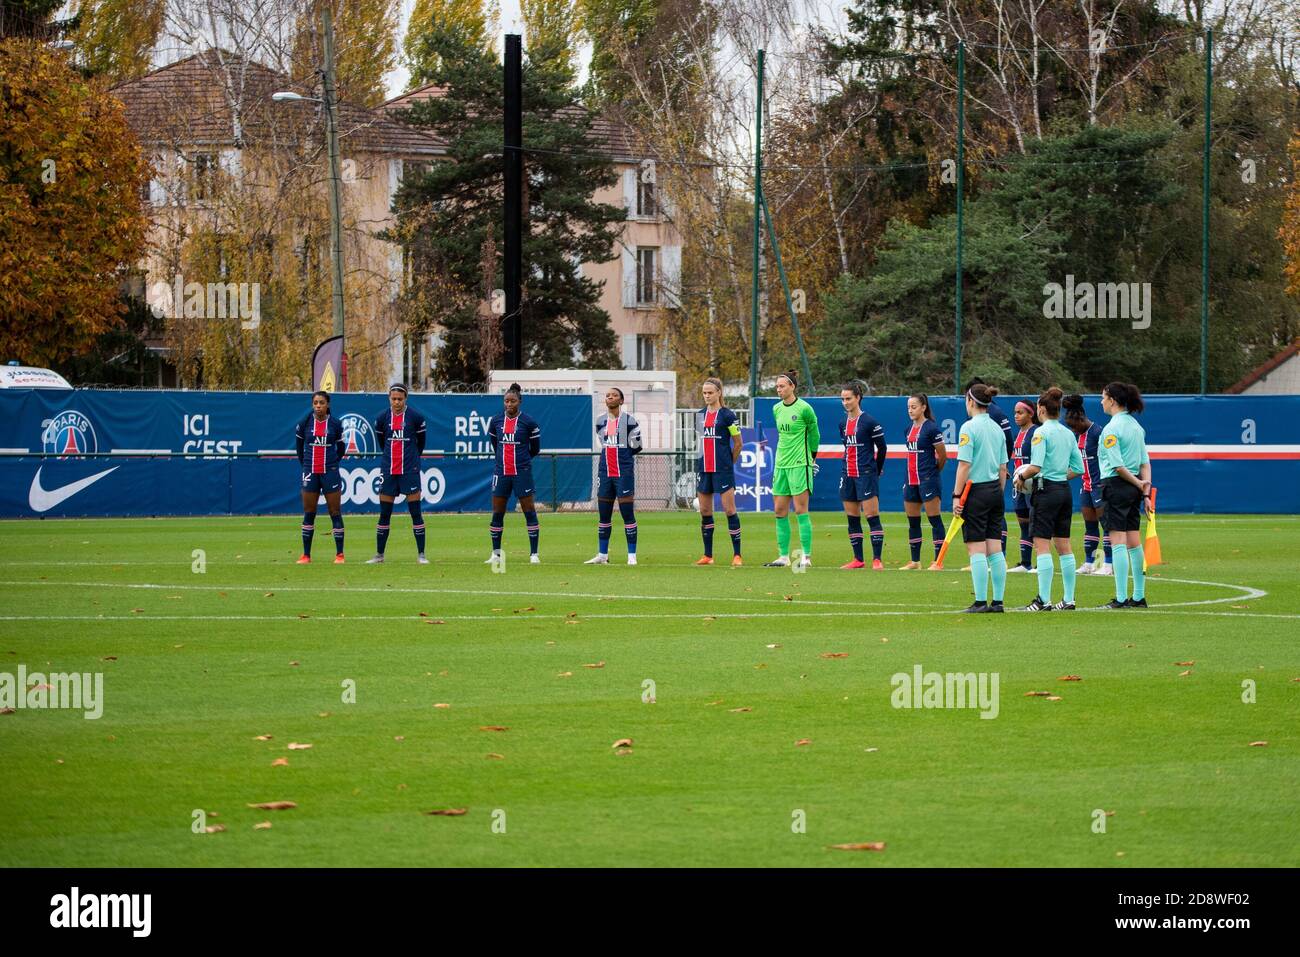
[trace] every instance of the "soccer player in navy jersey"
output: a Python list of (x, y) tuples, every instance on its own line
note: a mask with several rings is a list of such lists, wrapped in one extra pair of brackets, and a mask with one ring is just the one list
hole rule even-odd
[[(938, 428), (926, 394), (917, 393), (909, 397), (907, 405), (910, 423), (906, 436), (907, 454), (907, 471), (903, 492), (904, 506), (909, 525), (910, 562), (900, 567), (904, 570), (919, 569), (922, 538), (920, 517), (923, 504), (931, 526), (935, 559), (937, 557), (946, 533), (941, 514), (941, 493), (939, 483), (939, 475), (948, 459), (942, 431)], [(939, 570), (936, 562), (930, 565), (930, 570)]]
[(512, 495), (516, 498), (525, 521), (529, 542), (531, 564), (540, 564), (539, 549), (540, 528), (534, 502), (535, 486), (531, 467), (532, 461), (540, 452), (540, 427), (531, 417), (521, 411), (522, 391), (518, 383), (513, 383), (503, 396), (504, 411), (494, 416), (489, 423), (488, 432), (494, 451), (494, 473), (492, 483), (492, 516), (490, 528), (492, 554), (487, 564), (500, 559), (504, 519)]
[(726, 515), (733, 548), (732, 566), (741, 566), (741, 527), (735, 504), (734, 464), (741, 451), (742, 443), (737, 414), (723, 404), (722, 384), (720, 379), (710, 377), (704, 381), (701, 391), (706, 405), (695, 414), (700, 450), (697, 490), (704, 554), (695, 565), (714, 565), (712, 552), (714, 527), (714, 494), (719, 495)]
[(584, 564), (608, 564), (609, 541), (611, 536), (613, 505), (617, 499), (624, 526), (628, 550), (628, 565), (637, 565), (637, 527), (634, 509), (635, 486), (634, 458), (642, 449), (642, 438), (639, 423), (629, 414), (623, 414), (624, 395), (621, 389), (612, 386), (605, 394), (606, 413), (597, 418), (595, 430), (600, 452), (597, 494), (599, 514), (598, 535), (598, 554)]
[(374, 423), (381, 456), (380, 516), (376, 529), (376, 553), (366, 564), (383, 564), (394, 503), (398, 496), (405, 497), (412, 522), (412, 528), (417, 547), (417, 563), (428, 564), (425, 554), (425, 526), (421, 511), (421, 484), (420, 457), (426, 445), (426, 422), (422, 415), (407, 405), (408, 391), (404, 384), (396, 383), (389, 388), (389, 409), (381, 413)]
[[(986, 411), (990, 419), (1002, 429), (1006, 440), (1008, 460), (1013, 453), (1014, 431), (1011, 420), (996, 402), (992, 402)], [(1002, 553), (1006, 555), (1008, 530), (1004, 508), (1000, 517)], [(975, 377), (965, 386), (965, 392), (969, 393), (972, 387), (977, 384), (987, 385), (981, 377)]]
[[(1013, 475), (1023, 466), (1030, 464), (1033, 438), (1039, 424), (1037, 408), (1024, 400), (1016, 402), (1013, 414), (1018, 430), (1013, 440), (1010, 468)], [(1013, 487), (1013, 501), (1020, 530), (1020, 563), (1008, 569), (1008, 573), (1027, 573), (1033, 571), (1034, 544), (1030, 535), (1030, 494), (1021, 492)]]
[(871, 416), (861, 410), (862, 386), (852, 381), (841, 388), (841, 399), (848, 419), (839, 426), (844, 449), (844, 463), (840, 486), (840, 495), (847, 518), (849, 540), (855, 557), (841, 569), (864, 568), (862, 516), (866, 516), (870, 532), (873, 557), (872, 570), (883, 570), (882, 553), (884, 534), (879, 514), (878, 480), (882, 476), (887, 456), (887, 447), (883, 427)]
[[(1076, 435), (1084, 466), (1081, 485), (1080, 506), (1085, 528), (1084, 542), (1085, 562), (1078, 570), (1078, 574), (1112, 575), (1112, 551), (1109, 537), (1100, 526), (1104, 511), (1098, 451), (1103, 427), (1089, 419), (1084, 410), (1084, 400), (1082, 394), (1071, 394), (1062, 399), (1065, 423)], [(1103, 545), (1104, 560), (1095, 558), (1099, 543)]]
[(304, 514), (301, 528), (303, 552), (296, 564), (309, 564), (316, 515), (319, 498), (324, 495), (332, 522), (336, 548), (335, 564), (344, 564), (344, 525), (341, 513), (342, 480), (339, 470), (339, 463), (344, 453), (343, 431), (341, 422), (330, 413), (330, 397), (326, 391), (317, 391), (312, 396), (312, 410), (296, 426), (295, 435), (297, 456), (302, 470), (301, 489)]

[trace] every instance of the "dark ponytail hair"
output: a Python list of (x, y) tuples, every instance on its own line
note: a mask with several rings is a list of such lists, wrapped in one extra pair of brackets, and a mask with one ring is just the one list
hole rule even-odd
[(840, 391), (849, 391), (855, 395), (860, 400), (863, 396), (863, 390), (861, 384), (857, 379), (843, 384), (840, 388)]
[(923, 393), (914, 393), (909, 397), (916, 400), (922, 405), (924, 412), (923, 417), (931, 421), (935, 421), (935, 417), (931, 408), (929, 400), (927, 395)]
[(995, 387), (986, 385), (979, 381), (975, 381), (967, 390), (967, 394), (974, 399), (975, 403), (982, 408), (987, 408), (993, 401), (995, 397), (999, 394), (999, 390)]
[(1135, 384), (1118, 382), (1112, 382), (1105, 386), (1103, 391), (1110, 396), (1112, 400), (1125, 408), (1129, 413), (1138, 414), (1144, 411), (1145, 406), (1140, 391)]
[(1088, 421), (1084, 406), (1084, 398), (1082, 394), (1076, 393), (1067, 395), (1062, 398), (1062, 408), (1064, 412), (1064, 417), (1067, 423), (1078, 423), (1081, 427), (1083, 422)]
[(1057, 387), (1050, 387), (1039, 396), (1037, 404), (1045, 409), (1049, 418), (1057, 418), (1060, 412), (1064, 395), (1063, 391)]
[(522, 387), (517, 383), (512, 383), (506, 391), (506, 394), (514, 393), (522, 399)]
[(779, 374), (779, 377), (784, 377), (788, 379), (797, 394), (798, 388), (798, 383), (796, 374), (794, 370), (790, 369)]

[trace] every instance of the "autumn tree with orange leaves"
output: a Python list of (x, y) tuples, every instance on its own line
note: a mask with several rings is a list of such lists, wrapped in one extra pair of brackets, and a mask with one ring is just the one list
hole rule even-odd
[(13, 38), (0, 42), (0, 357), (44, 366), (89, 351), (98, 336), (120, 325), (124, 307), (118, 291), (126, 270), (143, 254), (146, 225), (141, 198), (146, 180), (145, 167), (118, 102), (99, 87), (82, 79), (68, 64), (65, 56), (31, 40)]

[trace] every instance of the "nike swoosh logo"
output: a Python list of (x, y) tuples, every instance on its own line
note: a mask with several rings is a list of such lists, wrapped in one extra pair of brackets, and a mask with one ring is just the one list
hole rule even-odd
[(116, 466), (56, 489), (46, 490), (40, 484), (41, 467), (34, 476), (29, 492), (29, 506), (37, 513), (48, 511), (118, 468)]

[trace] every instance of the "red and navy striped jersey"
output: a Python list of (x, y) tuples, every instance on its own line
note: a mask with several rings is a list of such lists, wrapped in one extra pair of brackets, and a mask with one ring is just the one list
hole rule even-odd
[(858, 416), (850, 418), (839, 426), (841, 438), (844, 445), (844, 475), (855, 478), (873, 473), (882, 475), (887, 455), (887, 447), (883, 427), (870, 415), (860, 412)]
[(495, 455), (495, 475), (499, 477), (525, 474), (530, 470), (532, 459), (540, 453), (540, 428), (536, 422), (523, 412), (512, 418), (502, 412), (495, 415), (489, 422), (488, 435), (492, 443)]
[(1091, 491), (1100, 487), (1100, 468), (1098, 454), (1098, 447), (1103, 428), (1094, 421), (1086, 431), (1078, 436), (1078, 446), (1085, 465), (1082, 477), (1082, 490)]
[(1037, 426), (1032, 425), (1019, 431), (1014, 438), (1010, 455), (1012, 472), (1029, 463), (1031, 454), (1031, 444)]
[(917, 485), (936, 476), (937, 472), (937, 461), (934, 448), (944, 445), (943, 434), (934, 421), (929, 419), (924, 419), (919, 423), (910, 423), (907, 435), (907, 484)]
[(380, 414), (374, 425), (381, 454), (383, 475), (420, 474), (419, 460), (426, 444), (426, 421), (421, 414), (407, 406), (401, 414), (393, 414), (390, 408)]
[(331, 414), (324, 419), (316, 419), (314, 412), (310, 412), (296, 425), (295, 434), (297, 455), (304, 471), (314, 474), (323, 474), (338, 467), (344, 452), (343, 430), (341, 422)]
[(737, 426), (738, 418), (734, 411), (724, 406), (717, 410), (701, 409), (695, 413), (696, 427), (700, 450), (697, 470), (703, 473), (730, 472), (734, 467), (732, 451), (732, 436), (740, 433)]
[(633, 474), (633, 457), (642, 450), (642, 440), (639, 423), (630, 414), (621, 414), (617, 417), (604, 413), (598, 419), (594, 428), (601, 451), (599, 478), (620, 477)]

